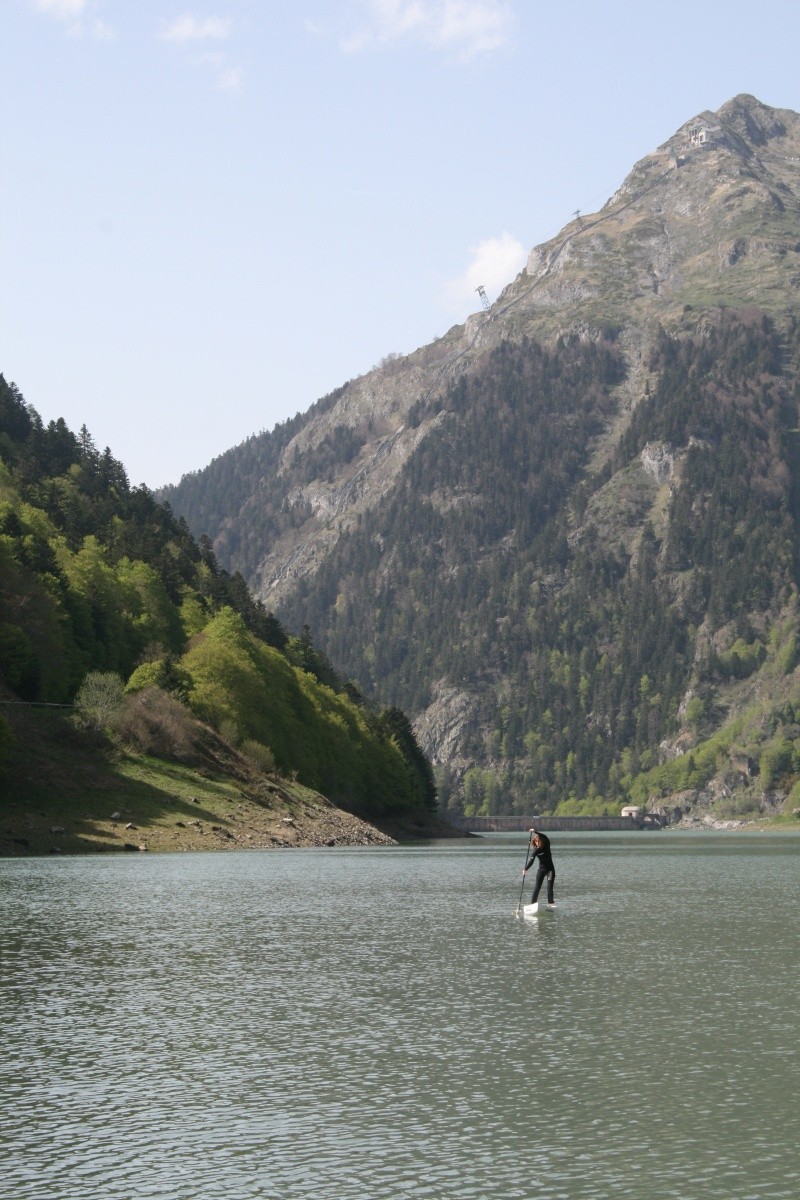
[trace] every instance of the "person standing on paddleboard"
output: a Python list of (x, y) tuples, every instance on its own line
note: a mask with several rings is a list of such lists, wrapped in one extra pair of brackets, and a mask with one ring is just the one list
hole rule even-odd
[(539, 862), (533, 890), (531, 903), (536, 903), (543, 883), (546, 877), (547, 883), (547, 907), (555, 907), (554, 894), (554, 883), (556, 874), (551, 852), (549, 838), (544, 834), (531, 828), (530, 833), (532, 837), (530, 857), (523, 871), (523, 878), (536, 860)]

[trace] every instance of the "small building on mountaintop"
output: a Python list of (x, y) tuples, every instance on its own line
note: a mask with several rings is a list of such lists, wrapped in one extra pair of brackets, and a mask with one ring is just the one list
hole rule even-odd
[(691, 145), (697, 147), (710, 147), (719, 144), (722, 138), (722, 130), (720, 126), (694, 125), (686, 132)]

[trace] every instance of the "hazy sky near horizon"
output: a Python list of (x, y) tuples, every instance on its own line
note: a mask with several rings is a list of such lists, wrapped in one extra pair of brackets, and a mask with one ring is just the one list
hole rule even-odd
[(0, 0), (0, 34), (5, 50), (0, 96), (2, 307), (0, 311), (0, 369), (47, 422), (62, 415), (75, 432), (86, 423), (99, 449), (109, 446), (136, 485), (172, 483), (251, 435), (281, 422), (391, 353), (406, 353), (432, 340), (479, 308), (478, 283), (492, 299), (522, 268), (531, 247), (552, 238), (577, 210), (599, 209), (636, 162), (692, 117), (747, 91), (773, 107), (800, 109), (800, 7), (795, 0), (711, 0), (651, 7), (632, 0), (577, 0), (572, 5), (513, 0)]

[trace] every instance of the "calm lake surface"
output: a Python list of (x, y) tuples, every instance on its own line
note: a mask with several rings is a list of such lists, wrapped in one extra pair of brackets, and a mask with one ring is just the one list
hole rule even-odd
[(527, 839), (523, 833), (414, 848), (344, 849), (0, 861), (0, 1196), (5, 1200), (301, 1200), (396, 1200), (400, 1198), (632, 1200), (795, 1200), (800, 1194), (799, 1107), (800, 835), (656, 833), (552, 835), (560, 909), (535, 922), (515, 919)]

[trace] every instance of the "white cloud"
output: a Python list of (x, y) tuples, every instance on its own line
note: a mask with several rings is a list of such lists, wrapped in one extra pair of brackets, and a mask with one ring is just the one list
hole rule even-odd
[(508, 41), (511, 33), (512, 17), (510, 6), (505, 0), (361, 0), (362, 20), (341, 41), (342, 49), (350, 54), (394, 43), (404, 39), (412, 39), (436, 49), (452, 53), (463, 61), (500, 48)]
[(487, 239), (471, 249), (472, 258), (470, 264), (462, 275), (446, 284), (444, 288), (444, 299), (450, 312), (462, 316), (467, 311), (476, 311), (480, 306), (480, 300), (476, 294), (478, 287), (484, 287), (490, 300), (517, 275), (525, 264), (528, 252), (523, 245), (505, 231), (500, 237)]
[(507, 5), (487, 2), (478, 3), (473, 0), (445, 0), (439, 19), (437, 37), (442, 46), (454, 46), (462, 48), (467, 56), (499, 49), (510, 37), (511, 14)]
[(91, 11), (98, 6), (96, 0), (30, 0), (30, 4), (35, 10), (66, 25), (67, 33), (71, 37), (94, 37), (97, 42), (113, 41), (114, 33), (112, 27), (98, 17), (92, 16)]
[(230, 19), (217, 17), (199, 18), (189, 12), (170, 22), (162, 21), (162, 29), (158, 36), (162, 40), (177, 43), (228, 38), (230, 30)]
[(75, 20), (82, 16), (88, 5), (88, 0), (32, 0), (33, 5), (37, 10), (58, 20)]
[(113, 30), (107, 23), (98, 18), (91, 16), (91, 10), (96, 7), (94, 0), (30, 0), (32, 7), (37, 11), (67, 25), (67, 32), (74, 37), (90, 36), (97, 40), (111, 40), (114, 36)]
[[(230, 18), (216, 17), (198, 17), (191, 13), (186, 13), (170, 22), (162, 21), (158, 39), (180, 46), (196, 46), (200, 43), (213, 43), (227, 39), (232, 31)], [(229, 55), (221, 50), (208, 50), (207, 52), (193, 54), (192, 59), (196, 64), (209, 67), (213, 70), (215, 79), (214, 85), (217, 90), (229, 92), (239, 92), (242, 88), (244, 74), (242, 68), (233, 64)]]

